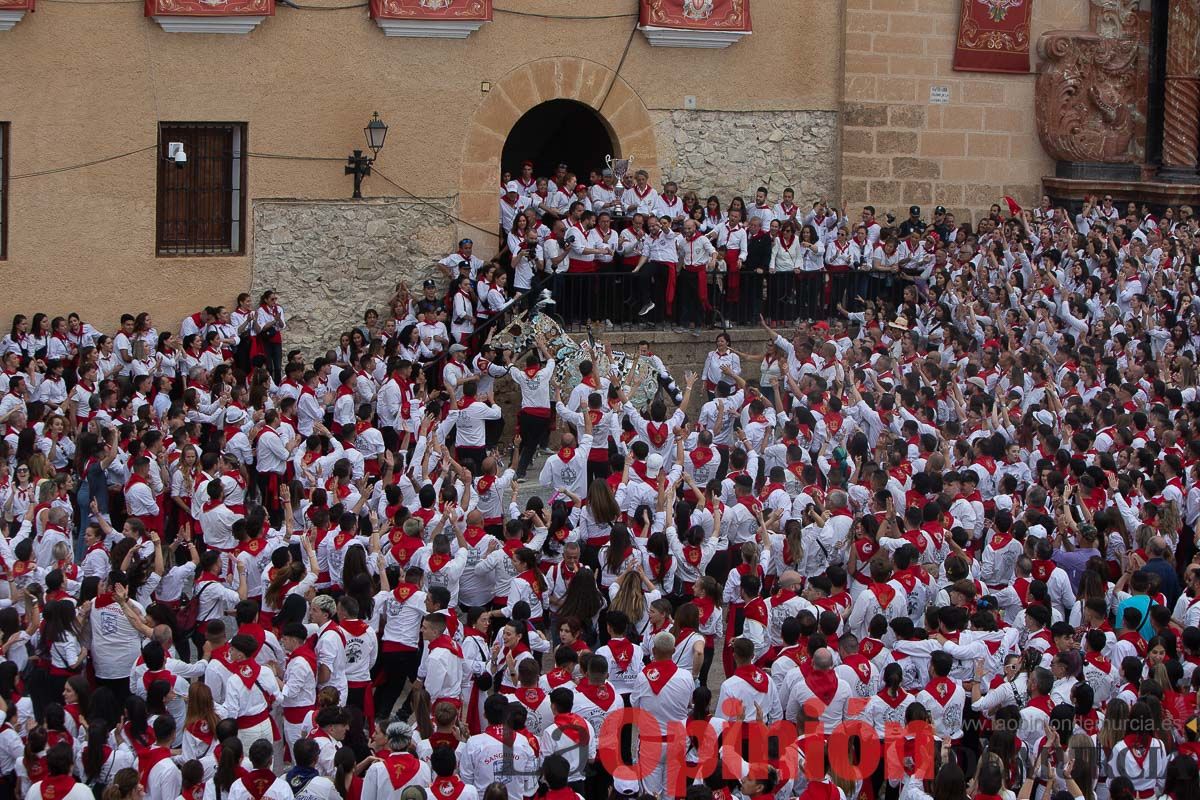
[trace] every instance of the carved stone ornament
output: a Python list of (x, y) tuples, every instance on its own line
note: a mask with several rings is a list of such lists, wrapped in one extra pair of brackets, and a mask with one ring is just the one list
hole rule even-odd
[(1101, 38), (1132, 38), (1136, 36), (1138, 26), (1135, 14), (1138, 4), (1138, 0), (1091, 0), (1091, 27)]
[(1114, 38), (1081, 31), (1051, 31), (1042, 36), (1038, 44), (1039, 64), (1035, 95), (1035, 111), (1039, 137), (1047, 154), (1059, 161), (1103, 163), (1134, 163), (1142, 158), (1135, 140), (1137, 117), (1137, 72), (1138, 42), (1131, 38)]

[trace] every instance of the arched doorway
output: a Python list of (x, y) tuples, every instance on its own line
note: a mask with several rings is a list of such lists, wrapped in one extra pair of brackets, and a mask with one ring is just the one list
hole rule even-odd
[[(500, 246), (498, 237), (484, 233), (498, 227), (499, 206), (497, 189), (503, 151), (514, 127), (526, 113), (542, 104), (557, 100), (572, 100), (598, 114), (613, 145), (607, 152), (637, 158), (634, 167), (650, 170), (652, 183), (657, 183), (659, 176), (657, 141), (654, 124), (649, 110), (631, 85), (605, 65), (575, 57), (551, 57), (529, 62), (513, 69), (497, 80), (471, 115), (463, 145), (457, 211), (468, 224), (459, 225), (458, 235), (476, 239), (476, 253), (483, 255), (497, 251)], [(606, 153), (600, 153), (600, 165)]]
[(534, 162), (534, 175), (553, 175), (558, 164), (562, 163), (582, 181), (587, 181), (590, 170), (604, 167), (606, 155), (616, 155), (612, 135), (604, 121), (592, 108), (574, 100), (556, 99), (538, 104), (522, 115), (513, 127), (505, 142), (501, 158), (501, 171), (519, 175), (521, 164), (527, 160)]

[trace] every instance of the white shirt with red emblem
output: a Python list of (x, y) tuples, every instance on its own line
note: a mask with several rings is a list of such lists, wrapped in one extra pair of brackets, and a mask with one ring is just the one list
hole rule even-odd
[(658, 721), (661, 733), (665, 736), (668, 731), (668, 723), (683, 723), (686, 719), (690, 708), (693, 689), (693, 680), (690, 672), (681, 669), (671, 661), (653, 661), (644, 668), (637, 677), (631, 699), (632, 706), (645, 712)]
[(782, 719), (782, 706), (774, 683), (767, 672), (752, 665), (744, 665), (736, 668), (733, 674), (722, 683), (713, 716), (726, 720), (738, 719), (744, 713), (744, 719), (761, 721), (770, 724)]
[(432, 775), (429, 765), (410, 753), (397, 753), (393, 752), (382, 755), (379, 761), (371, 765), (364, 776), (361, 796), (362, 800), (398, 800), (403, 790), (409, 786), (428, 787), (432, 781)]
[(786, 718), (794, 722), (803, 708), (808, 718), (819, 717), (828, 736), (846, 717), (847, 704), (853, 693), (851, 686), (839, 677), (834, 670), (810, 670), (807, 675), (802, 668), (788, 672), (782, 688), (783, 702)]

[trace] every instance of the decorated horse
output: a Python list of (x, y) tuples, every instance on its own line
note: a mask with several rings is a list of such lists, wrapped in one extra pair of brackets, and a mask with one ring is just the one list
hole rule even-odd
[(677, 404), (682, 402), (682, 393), (658, 357), (632, 352), (613, 351), (596, 343), (590, 333), (579, 342), (568, 335), (560, 322), (551, 312), (553, 301), (546, 291), (531, 310), (523, 311), (491, 336), (490, 343), (497, 348), (508, 349), (518, 355), (534, 348), (536, 338), (541, 335), (555, 361), (553, 382), (560, 387), (565, 398), (582, 380), (578, 365), (585, 360), (592, 360), (595, 375), (610, 376), (614, 363), (620, 383), (625, 389), (630, 402), (644, 414), (661, 389)]

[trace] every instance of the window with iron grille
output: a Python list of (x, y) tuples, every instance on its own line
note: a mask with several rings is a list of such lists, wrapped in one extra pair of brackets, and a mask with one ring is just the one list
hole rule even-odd
[(7, 256), (8, 210), (8, 182), (9, 174), (8, 170), (9, 164), (8, 152), (9, 136), (9, 123), (0, 121), (0, 260), (5, 260)]
[[(245, 123), (161, 123), (159, 133), (160, 151), (157, 179), (157, 255), (162, 256), (187, 255), (236, 255), (244, 252), (244, 239), (246, 160), (244, 156), (246, 129)], [(172, 143), (181, 143), (187, 160), (183, 164), (168, 156)]]

